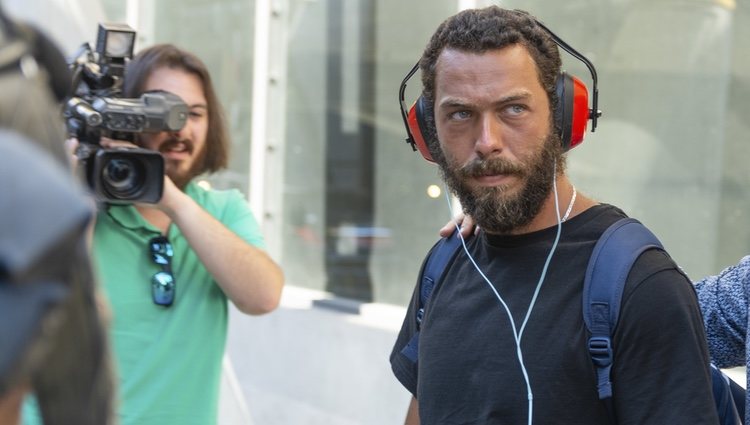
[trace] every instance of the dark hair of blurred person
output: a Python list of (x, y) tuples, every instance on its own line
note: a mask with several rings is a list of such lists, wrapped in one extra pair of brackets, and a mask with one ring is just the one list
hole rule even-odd
[(45, 424), (71, 424), (96, 425), (112, 423), (114, 385), (110, 365), (109, 349), (97, 289), (97, 283), (91, 267), (85, 233), (92, 211), (69, 167), (63, 146), (64, 128), (58, 105), (65, 93), (66, 63), (55, 45), (41, 32), (29, 25), (11, 20), (0, 7), (0, 127), (0, 179), (4, 201), (0, 205), (0, 423), (17, 423), (21, 398), (30, 393), (34, 394)]

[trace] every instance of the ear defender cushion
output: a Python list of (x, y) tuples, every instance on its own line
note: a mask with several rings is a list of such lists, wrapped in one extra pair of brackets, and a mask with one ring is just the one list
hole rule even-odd
[(558, 77), (556, 85), (556, 92), (558, 99), (558, 105), (554, 112), (555, 124), (560, 130), (560, 134), (563, 150), (568, 151), (582, 142), (585, 134), (589, 117), (588, 104), (588, 92), (584, 83), (579, 79), (564, 72), (562, 72)]
[[(556, 128), (560, 129), (560, 134), (563, 150), (567, 151), (578, 145), (583, 141), (589, 119), (588, 98), (588, 91), (584, 83), (580, 79), (563, 72), (557, 77), (556, 92), (558, 99), (558, 105), (554, 112)], [(425, 117), (427, 113), (426, 100), (421, 95), (408, 111), (408, 119), (409, 135), (415, 147), (428, 162), (435, 162), (425, 141), (426, 128)]]
[(421, 95), (410, 109), (408, 115), (408, 123), (411, 140), (415, 143), (413, 144), (426, 160), (430, 162), (435, 162), (425, 141), (424, 134), (426, 134), (426, 126), (425, 122), (426, 110), (426, 100)]

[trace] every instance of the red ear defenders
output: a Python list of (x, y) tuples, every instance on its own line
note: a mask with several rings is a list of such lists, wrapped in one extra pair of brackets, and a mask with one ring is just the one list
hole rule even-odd
[[(592, 108), (588, 109), (588, 91), (584, 83), (574, 76), (561, 72), (557, 79), (556, 86), (556, 94), (558, 98), (558, 104), (553, 112), (556, 126), (560, 131), (560, 136), (565, 152), (583, 142), (588, 120), (592, 119), (592, 127), (590, 131), (594, 132), (601, 113), (598, 109), (598, 95), (596, 70), (591, 62), (571, 47), (540, 22), (536, 21), (538, 25), (548, 33), (557, 45), (585, 64), (592, 75), (593, 87)], [(419, 68), (419, 61), (402, 80), (399, 92), (399, 102), (402, 116), (407, 132), (406, 142), (411, 144), (413, 150), (418, 150), (427, 161), (434, 162), (424, 137), (427, 131), (425, 121), (427, 102), (423, 96), (419, 97), (412, 107), (407, 110), (404, 99), (406, 84)]]

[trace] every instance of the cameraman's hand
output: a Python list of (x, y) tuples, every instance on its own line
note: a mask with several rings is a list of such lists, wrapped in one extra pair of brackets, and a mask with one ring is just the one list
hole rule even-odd
[(164, 180), (163, 191), (162, 196), (158, 203), (152, 205), (161, 210), (171, 217), (176, 209), (177, 209), (182, 197), (186, 196), (165, 173)]
[[(138, 207), (156, 208), (166, 213), (171, 216), (181, 200), (184, 194), (173, 182), (165, 173), (162, 198), (156, 204), (142, 203), (137, 203)], [(130, 142), (105, 138), (100, 138), (100, 146), (107, 148), (138, 148), (140, 147)]]
[(64, 141), (64, 150), (68, 156), (71, 168), (75, 174), (79, 162), (78, 157), (76, 154), (76, 150), (79, 146), (79, 142), (77, 138), (70, 138)]

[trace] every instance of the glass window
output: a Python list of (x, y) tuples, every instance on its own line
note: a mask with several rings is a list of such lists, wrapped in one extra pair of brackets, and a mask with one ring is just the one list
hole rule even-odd
[[(435, 240), (437, 230), (450, 216), (445, 199), (428, 197), (427, 188), (439, 184), (436, 168), (424, 162), (405, 142), (405, 131), (397, 104), (399, 83), (417, 60), (428, 36), (443, 19), (457, 10), (456, 1), (403, 2), (399, 1), (330, 0), (313, 2), (295, 2), (291, 13), (295, 18), (289, 36), (283, 211), (283, 264), (289, 282), (361, 300), (404, 304), (408, 299), (423, 255)], [(419, 77), (413, 80), (412, 102), (419, 95)]]

